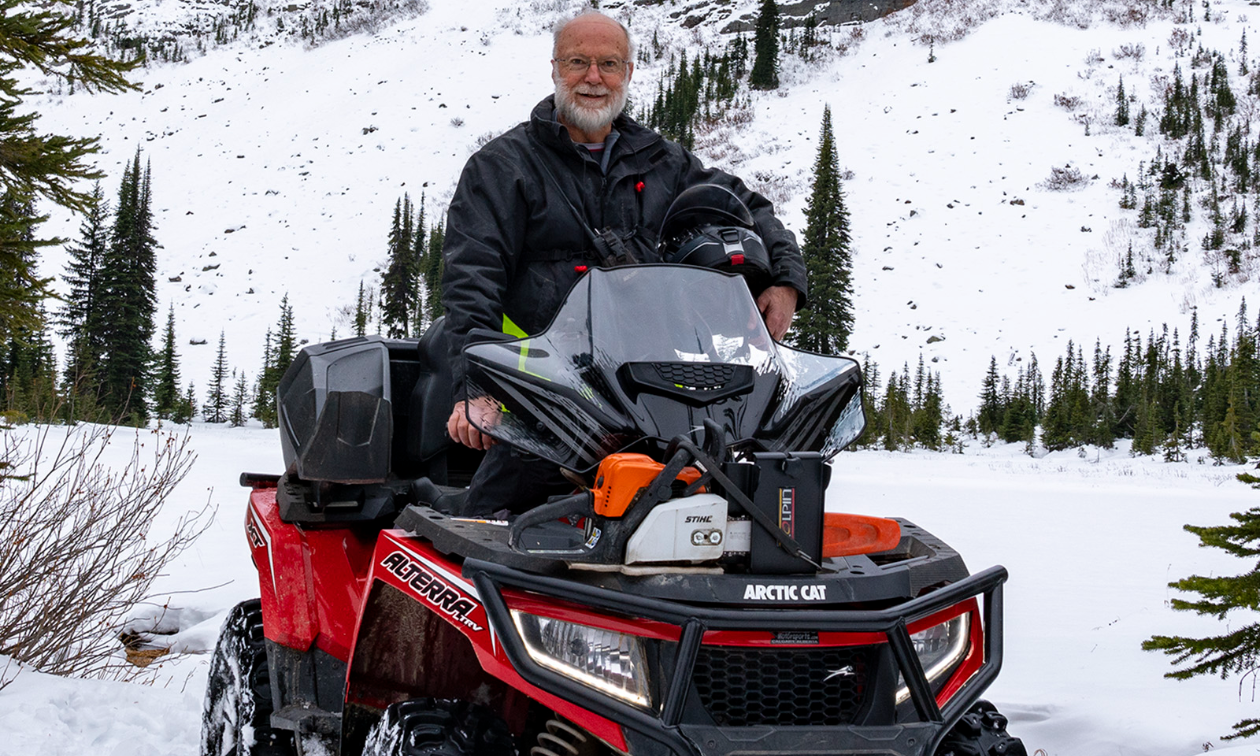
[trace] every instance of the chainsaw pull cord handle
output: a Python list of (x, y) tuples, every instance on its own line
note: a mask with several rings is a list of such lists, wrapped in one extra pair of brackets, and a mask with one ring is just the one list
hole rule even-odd
[(521, 535), (525, 529), (546, 522), (560, 519), (574, 514), (586, 517), (595, 517), (593, 497), (590, 491), (584, 490), (569, 496), (537, 506), (516, 517), (509, 529), (509, 546), (514, 548), (518, 545)]
[(718, 463), (684, 436), (678, 436), (670, 443), (677, 445), (682, 450), (690, 452), (717, 484), (721, 485), (728, 495), (741, 505), (757, 524), (773, 537), (780, 546), (790, 554), (804, 561), (817, 569), (822, 571), (823, 567), (808, 556), (798, 542), (782, 530), (774, 521), (769, 514), (757, 508), (746, 494), (720, 471)]

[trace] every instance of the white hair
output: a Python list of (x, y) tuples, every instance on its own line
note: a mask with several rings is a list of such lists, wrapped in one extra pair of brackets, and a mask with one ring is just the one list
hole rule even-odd
[(561, 33), (571, 23), (580, 19), (592, 16), (597, 16), (612, 21), (618, 25), (625, 36), (627, 45), (627, 60), (633, 63), (636, 49), (634, 41), (626, 25), (620, 21), (605, 14), (587, 7), (574, 16), (558, 21), (553, 29), (553, 59), (557, 50)]

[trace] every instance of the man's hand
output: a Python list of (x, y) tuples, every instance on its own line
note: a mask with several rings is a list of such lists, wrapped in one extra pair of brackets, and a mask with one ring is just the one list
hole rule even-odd
[(757, 307), (763, 315), (764, 320), (772, 338), (777, 341), (781, 340), (789, 329), (795, 312), (798, 299), (798, 292), (793, 287), (780, 285), (767, 288), (756, 300)]
[(494, 401), (488, 397), (480, 397), (456, 403), (447, 424), (448, 433), (454, 441), (468, 447), (479, 450), (487, 450), (497, 442), (494, 438), (481, 432), (469, 422), (468, 415), (474, 416), (481, 427), (489, 427), (495, 424), (498, 418)]

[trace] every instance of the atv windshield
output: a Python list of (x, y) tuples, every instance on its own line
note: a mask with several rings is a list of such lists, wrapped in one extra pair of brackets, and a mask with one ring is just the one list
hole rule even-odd
[(646, 265), (592, 270), (574, 285), (549, 327), (539, 335), (513, 341), (475, 344), (466, 349), (470, 420), (480, 429), (499, 440), (573, 470), (588, 471), (607, 455), (637, 444), (660, 447), (679, 434), (695, 435), (707, 419), (724, 427), (729, 443), (769, 451), (822, 451), (832, 456), (860, 435), (863, 425), (858, 364), (850, 358), (821, 356), (774, 343), (742, 278), (692, 266)]

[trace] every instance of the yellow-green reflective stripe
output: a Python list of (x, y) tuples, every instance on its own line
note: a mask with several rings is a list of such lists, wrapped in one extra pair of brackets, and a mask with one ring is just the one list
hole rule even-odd
[(530, 339), (528, 335), (505, 314), (503, 316), (503, 333), (521, 339), (526, 339), (521, 346), (518, 361), (518, 369), (523, 373), (534, 376), (541, 379), (550, 381), (548, 377), (527, 370), (526, 366), (528, 357)]
[(529, 336), (505, 314), (503, 316), (503, 325), (502, 329), (503, 333), (519, 338), (526, 338)]

